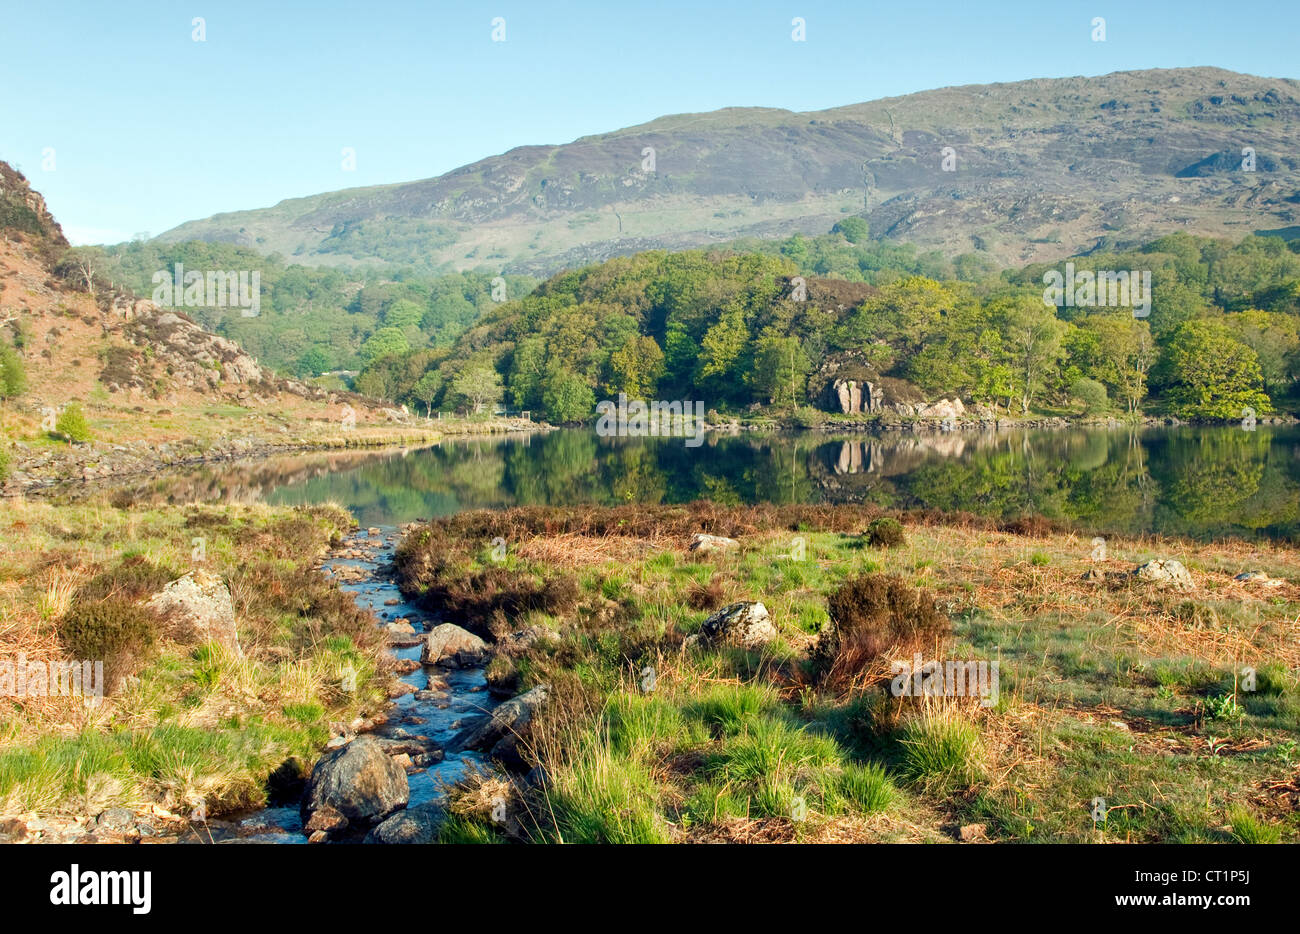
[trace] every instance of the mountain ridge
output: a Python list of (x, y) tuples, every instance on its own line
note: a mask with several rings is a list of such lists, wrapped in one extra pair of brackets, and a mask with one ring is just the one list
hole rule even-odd
[[(537, 275), (647, 248), (677, 249), (718, 244), (744, 237), (826, 232), (841, 216), (865, 215), (875, 235), (905, 239), (952, 254), (981, 251), (1005, 266), (1085, 252), (1119, 233), (1132, 241), (1182, 229), (1224, 237), (1300, 224), (1296, 125), (1300, 118), (1300, 82), (1200, 67), (950, 87), (806, 112), (750, 106), (672, 115), (561, 144), (523, 145), (427, 179), (323, 193), (181, 224), (157, 238), (167, 243), (192, 238), (254, 247), (307, 265), (418, 263), (442, 270), (484, 268)], [(1233, 171), (1247, 145), (1257, 152), (1256, 172)], [(953, 171), (943, 171), (944, 147), (951, 147)]]

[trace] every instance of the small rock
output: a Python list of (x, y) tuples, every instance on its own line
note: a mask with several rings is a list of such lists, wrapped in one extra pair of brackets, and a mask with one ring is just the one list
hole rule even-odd
[(741, 543), (734, 539), (702, 533), (696, 533), (690, 542), (689, 550), (693, 552), (705, 552), (725, 551), (737, 546)]
[(1280, 587), (1284, 582), (1283, 580), (1270, 578), (1267, 574), (1261, 571), (1255, 570), (1241, 573), (1235, 576), (1234, 580), (1244, 583), (1253, 583), (1268, 587)]

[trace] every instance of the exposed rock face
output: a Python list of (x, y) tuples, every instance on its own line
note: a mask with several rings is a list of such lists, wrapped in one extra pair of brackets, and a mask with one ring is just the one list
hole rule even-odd
[(693, 552), (707, 552), (724, 551), (739, 546), (739, 542), (735, 539), (702, 533), (698, 533), (693, 536), (688, 549)]
[(740, 602), (725, 607), (704, 621), (701, 632), (702, 638), (710, 642), (718, 642), (750, 648), (760, 647), (776, 638), (778, 633), (765, 606), (760, 602)]
[(229, 589), (221, 579), (205, 570), (198, 569), (168, 584), (164, 589), (149, 600), (147, 606), (168, 619), (175, 628), (176, 637), (183, 642), (214, 642), (237, 654), (242, 654), (238, 641), (234, 607)]
[(433, 628), (425, 637), (420, 659), (422, 664), (431, 665), (439, 664), (449, 667), (470, 667), (483, 664), (487, 661), (488, 645), (481, 638), (454, 624), (446, 623)]
[(1155, 559), (1139, 566), (1132, 571), (1132, 576), (1140, 580), (1156, 584), (1162, 587), (1170, 587), (1180, 590), (1192, 590), (1194, 585), (1190, 574), (1181, 562), (1171, 559)]
[(868, 363), (865, 355), (854, 350), (830, 354), (809, 380), (809, 399), (826, 410), (846, 414), (877, 414), (888, 411), (897, 411), (901, 414), (914, 414), (904, 410), (924, 403), (924, 397), (916, 387), (904, 380), (882, 376)]
[(428, 802), (412, 808), (399, 811), (372, 829), (366, 838), (365, 843), (394, 844), (428, 844), (437, 842), (438, 834), (446, 819), (446, 813), (442, 806), (435, 802)]
[(321, 831), (331, 836), (372, 827), (405, 806), (410, 795), (406, 771), (389, 757), (380, 743), (368, 736), (361, 736), (350, 743), (323, 756), (314, 766), (301, 807), (305, 833)]
[(540, 684), (526, 692), (496, 706), (490, 715), (482, 722), (464, 730), (453, 739), (451, 747), (458, 750), (488, 751), (490, 758), (502, 760), (511, 765), (519, 764), (516, 745), (520, 737), (524, 735), (536, 711), (547, 699), (550, 685)]

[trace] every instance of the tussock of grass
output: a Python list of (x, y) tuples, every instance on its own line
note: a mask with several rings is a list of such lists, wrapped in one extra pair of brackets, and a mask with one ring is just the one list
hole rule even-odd
[(929, 791), (941, 794), (971, 785), (982, 777), (983, 771), (981, 762), (983, 754), (980, 731), (977, 725), (962, 714), (954, 705), (931, 706), (904, 724), (899, 740), (903, 748), (903, 768), (910, 777)]

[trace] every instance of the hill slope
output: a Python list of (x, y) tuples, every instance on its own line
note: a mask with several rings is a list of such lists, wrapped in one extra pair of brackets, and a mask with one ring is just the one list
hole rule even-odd
[[(686, 248), (743, 237), (823, 232), (847, 214), (865, 214), (873, 232), (956, 253), (983, 251), (1002, 264), (1022, 264), (1086, 252), (1106, 237), (1135, 242), (1177, 230), (1229, 237), (1300, 225), (1299, 84), (1204, 67), (947, 88), (809, 113), (762, 108), (730, 108), (709, 113), (677, 115), (562, 145), (524, 146), (427, 180), (328, 193), (182, 224), (159, 238), (170, 242), (194, 238), (280, 252), (300, 263), (413, 262), (451, 270), (487, 266), (536, 275), (649, 248)], [(1243, 147), (1256, 152), (1256, 171), (1241, 171)], [(953, 147), (955, 171), (943, 171), (943, 147)], [(653, 171), (643, 159), (646, 148), (654, 149)]]
[[(24, 374), (25, 387), (0, 405), (0, 455), (12, 451), (11, 489), (38, 486), (50, 481), (149, 470), (163, 463), (248, 454), (269, 448), (366, 443), (399, 431), (414, 438), (437, 435), (406, 423), (408, 417), (379, 402), (276, 377), (232, 341), (208, 332), (183, 314), (120, 290), (78, 267), (59, 226), (22, 174), (0, 161), (0, 347)], [(93, 442), (70, 447), (51, 435), (55, 417), (73, 402), (86, 412)]]

